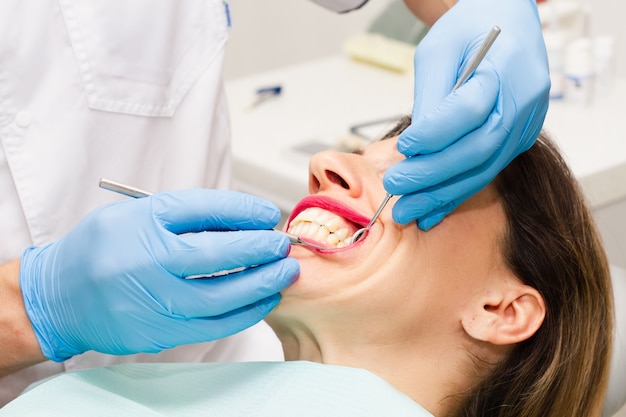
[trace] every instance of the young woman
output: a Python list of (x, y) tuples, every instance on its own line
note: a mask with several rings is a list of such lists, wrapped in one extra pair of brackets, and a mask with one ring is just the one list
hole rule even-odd
[[(287, 359), (301, 359), (366, 368), (383, 378), (437, 416), (586, 416), (599, 415), (607, 382), (613, 320), (611, 284), (602, 245), (576, 182), (554, 145), (543, 134), (533, 148), (516, 158), (490, 185), (456, 209), (442, 224), (425, 233), (413, 226), (402, 227), (392, 223), (388, 209), (367, 235), (354, 246), (328, 254), (295, 247), (292, 253), (302, 264), (300, 280), (283, 292), (283, 300), (268, 320), (282, 341)], [(367, 221), (385, 196), (380, 180), (386, 168), (403, 157), (395, 152), (394, 138), (373, 144), (357, 155), (327, 151), (314, 156), (310, 165), (310, 195), (295, 208), (288, 230), (306, 239), (323, 242), (324, 228), (339, 230), (341, 240)], [(393, 135), (408, 125), (406, 120)], [(331, 234), (327, 242), (337, 241)]]
[(543, 135), (531, 149), (516, 158), (491, 184), (469, 199), (427, 233), (413, 223), (403, 226), (393, 223), (389, 209), (383, 212), (368, 234), (354, 245), (347, 244), (354, 231), (366, 224), (386, 194), (380, 181), (387, 167), (401, 160), (394, 135), (353, 154), (326, 151), (313, 156), (310, 166), (310, 194), (296, 206), (286, 226), (289, 231), (328, 250), (293, 247), (291, 255), (301, 262), (301, 277), (282, 293), (282, 301), (266, 320), (281, 340), (287, 363), (160, 365), (131, 365), (65, 375), (33, 389), (0, 412), (24, 415), (45, 406), (45, 415), (71, 415), (95, 409), (149, 415), (194, 415), (212, 412), (216, 415), (343, 415), (484, 416), (599, 416), (606, 389), (613, 320), (611, 287), (605, 254), (579, 188), (554, 146)]

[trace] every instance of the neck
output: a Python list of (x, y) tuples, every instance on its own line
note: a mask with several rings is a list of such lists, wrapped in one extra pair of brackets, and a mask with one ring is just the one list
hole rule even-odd
[(366, 369), (388, 382), (398, 390), (411, 398), (434, 415), (441, 416), (449, 414), (456, 406), (455, 393), (464, 392), (476, 381), (465, 371), (473, 367), (472, 361), (465, 348), (442, 343), (450, 338), (433, 334), (427, 337), (406, 338), (406, 328), (395, 337), (387, 330), (390, 326), (387, 322), (383, 331), (374, 331), (370, 321), (366, 329), (357, 324), (346, 326), (338, 325), (336, 321), (313, 325), (292, 319), (286, 320), (273, 319), (268, 321), (281, 341), (286, 361), (301, 360)]

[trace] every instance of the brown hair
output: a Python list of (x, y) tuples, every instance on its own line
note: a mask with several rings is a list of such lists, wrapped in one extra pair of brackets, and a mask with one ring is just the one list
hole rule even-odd
[(607, 260), (596, 228), (579, 186), (556, 147), (542, 131), (535, 145), (512, 161), (496, 178), (493, 183), (501, 198), (507, 217), (507, 230), (502, 248), (505, 261), (512, 272), (525, 283), (537, 289), (544, 298), (547, 310), (544, 323), (533, 337), (515, 347), (507, 360), (502, 364), (468, 396), (458, 416), (576, 416), (587, 417), (600, 414), (607, 386), (612, 342), (613, 316), (612, 290)]
[(506, 213), (507, 227), (501, 248), (508, 268), (521, 280), (539, 291), (546, 303), (546, 316), (540, 329), (529, 339), (516, 345), (508, 358), (496, 366), (493, 372), (463, 396), (455, 415), (460, 417), (511, 416), (525, 417), (572, 416), (588, 417), (600, 414), (607, 387), (611, 354), (613, 323), (613, 300), (608, 264), (598, 232), (578, 184), (555, 146), (543, 131), (534, 146), (514, 159), (493, 181)]

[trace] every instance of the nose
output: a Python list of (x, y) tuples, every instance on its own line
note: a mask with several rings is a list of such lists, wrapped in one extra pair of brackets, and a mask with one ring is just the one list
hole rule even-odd
[(309, 166), (309, 192), (313, 194), (325, 191), (336, 190), (347, 194), (352, 197), (358, 197), (362, 194), (363, 188), (363, 168), (359, 162), (364, 162), (359, 160), (360, 156), (355, 154), (344, 153), (332, 150), (326, 150), (318, 153), (311, 158)]

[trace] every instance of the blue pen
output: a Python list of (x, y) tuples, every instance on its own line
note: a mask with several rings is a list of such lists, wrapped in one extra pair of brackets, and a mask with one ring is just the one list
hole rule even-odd
[(270, 99), (278, 97), (282, 94), (282, 87), (283, 86), (279, 85), (264, 87), (257, 89), (255, 93), (256, 97), (254, 101), (250, 104), (249, 109), (256, 107)]

